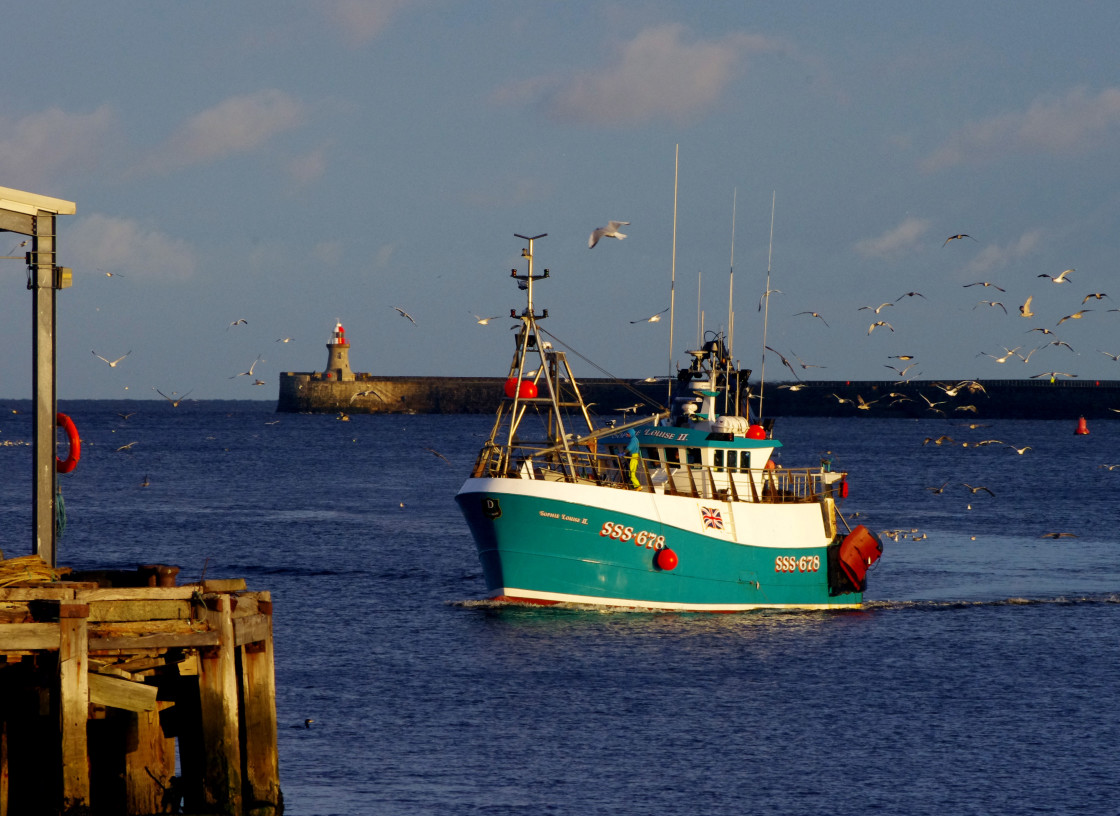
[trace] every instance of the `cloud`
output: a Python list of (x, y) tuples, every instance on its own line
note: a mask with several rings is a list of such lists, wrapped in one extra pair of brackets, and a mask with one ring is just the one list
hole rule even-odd
[(353, 46), (360, 46), (376, 38), (392, 21), (401, 11), (416, 4), (415, 0), (338, 0), (324, 4), (322, 8), (328, 20), (336, 25), (347, 43)]
[(180, 167), (211, 162), (234, 154), (247, 152), (261, 146), (276, 134), (297, 128), (304, 123), (306, 107), (299, 101), (279, 90), (270, 89), (228, 98), (217, 105), (193, 116), (168, 141), (148, 163), (149, 170), (155, 167)]
[(642, 30), (631, 40), (621, 45), (611, 65), (565, 78), (536, 77), (501, 89), (495, 99), (500, 102), (539, 101), (551, 116), (558, 120), (607, 125), (636, 124), (663, 118), (680, 122), (713, 108), (750, 53), (777, 52), (785, 47), (779, 41), (757, 35), (734, 33), (707, 41), (687, 37), (685, 26), (678, 24), (668, 24)]
[(1025, 233), (1011, 243), (1003, 245), (993, 244), (987, 246), (966, 266), (964, 271), (971, 274), (983, 274), (1003, 268), (1010, 264), (1034, 253), (1042, 237), (1042, 230), (1036, 229)]
[(142, 226), (134, 220), (95, 214), (77, 219), (66, 230), (67, 253), (74, 259), (73, 267), (81, 272), (94, 273), (99, 271), (119, 273), (123, 276), (182, 279), (192, 276), (198, 267), (195, 253), (185, 241), (173, 238), (159, 231)]
[(966, 125), (921, 162), (921, 169), (930, 172), (964, 164), (978, 164), (1011, 154), (1068, 156), (1083, 154), (1113, 139), (1120, 124), (1120, 88), (1106, 88), (1093, 97), (1083, 88), (1074, 88), (1062, 97), (1047, 96), (1035, 100), (1026, 111), (1006, 113)]
[(104, 105), (89, 113), (70, 113), (57, 108), (52, 108), (13, 120), (0, 117), (0, 177), (5, 179), (4, 186), (26, 188), (30, 192), (43, 192), (40, 187), (48, 182), (73, 172), (91, 169), (99, 162), (110, 135), (117, 125), (116, 115), (111, 108)]
[(862, 239), (853, 246), (856, 252), (863, 256), (887, 259), (894, 258), (917, 246), (920, 240), (930, 230), (931, 222), (927, 219), (910, 217), (894, 228), (877, 237)]

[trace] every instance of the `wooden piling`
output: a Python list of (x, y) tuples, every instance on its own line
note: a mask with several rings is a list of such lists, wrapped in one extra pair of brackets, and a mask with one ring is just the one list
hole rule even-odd
[[(268, 592), (248, 592), (242, 580), (212, 581), (178, 587), (146, 585), (120, 586), (120, 574), (100, 574), (0, 585), (0, 816), (29, 812), (144, 814), (173, 811), (179, 807), (228, 816), (274, 816), (282, 811), (277, 744), (275, 675), (272, 640), (272, 599)], [(43, 784), (41, 769), (58, 763), (60, 770)], [(180, 774), (175, 777), (177, 748)]]

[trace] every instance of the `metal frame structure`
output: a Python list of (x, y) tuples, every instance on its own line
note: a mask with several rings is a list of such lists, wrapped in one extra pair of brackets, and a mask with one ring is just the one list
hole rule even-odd
[(0, 230), (29, 236), (32, 248), (25, 256), (28, 268), (27, 286), (33, 297), (33, 410), (34, 414), (32, 523), (33, 551), (51, 566), (56, 566), (56, 509), (57, 476), (55, 468), (56, 400), (55, 358), (56, 340), (56, 290), (70, 286), (70, 270), (56, 266), (56, 215), (73, 215), (77, 210), (74, 202), (8, 188), (0, 187)]

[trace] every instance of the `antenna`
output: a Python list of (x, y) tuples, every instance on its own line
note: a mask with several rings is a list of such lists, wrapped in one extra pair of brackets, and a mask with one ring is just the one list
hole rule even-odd
[(733, 359), (734, 323), (733, 296), (734, 253), (735, 237), (737, 188), (733, 189), (733, 206), (731, 240), (730, 265), (729, 297), (728, 316), (728, 357)]
[(767, 335), (769, 297), (770, 293), (770, 282), (773, 242), (774, 216), (776, 201), (776, 191), (772, 191), (772, 215), (771, 219), (766, 286), (764, 295), (765, 305), (764, 318), (763, 347), (761, 359), (760, 389), (759, 400), (759, 418), (762, 418), (765, 378), (765, 354)]
[(673, 368), (675, 293), (675, 266), (677, 222), (677, 201), (679, 170), (679, 142), (676, 146), (674, 178), (673, 218), (671, 273), (669, 354), (668, 402), (671, 406), (672, 390), (672, 384), (674, 380), (674, 373)]

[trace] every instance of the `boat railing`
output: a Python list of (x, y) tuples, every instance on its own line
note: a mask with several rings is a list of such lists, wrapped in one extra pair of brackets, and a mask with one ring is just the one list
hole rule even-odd
[(837, 497), (842, 473), (815, 468), (733, 468), (696, 465), (667, 465), (657, 459), (612, 454), (582, 449), (540, 451), (530, 447), (492, 445), (482, 449), (473, 472), (475, 477), (532, 479), (592, 485), (697, 498), (764, 503), (794, 503), (817, 502), (826, 497)]

